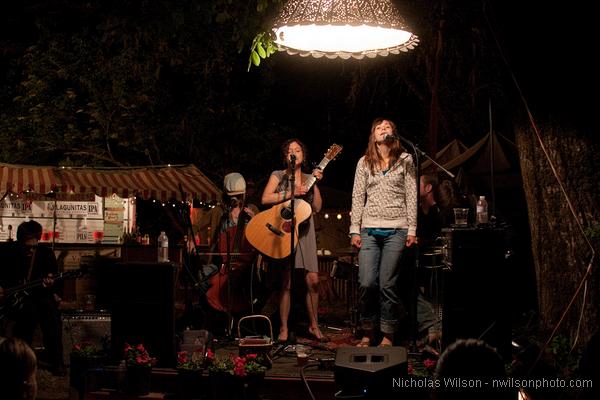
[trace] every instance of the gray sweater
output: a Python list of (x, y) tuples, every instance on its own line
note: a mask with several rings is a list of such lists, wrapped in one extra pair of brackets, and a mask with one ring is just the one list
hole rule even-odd
[(408, 228), (408, 235), (416, 235), (417, 220), (416, 175), (411, 155), (403, 152), (398, 160), (385, 175), (379, 171), (373, 175), (364, 161), (364, 156), (359, 159), (356, 169), (353, 189), (350, 234), (359, 233), (361, 228)]

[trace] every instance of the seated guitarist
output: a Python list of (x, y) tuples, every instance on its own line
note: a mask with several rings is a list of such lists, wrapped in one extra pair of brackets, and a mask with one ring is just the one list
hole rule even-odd
[(53, 252), (49, 248), (37, 245), (42, 233), (42, 227), (38, 222), (31, 220), (20, 224), (17, 230), (17, 240), (9, 250), (9, 256), (8, 261), (0, 271), (0, 287), (7, 289), (21, 285), (28, 282), (43, 279), (43, 285), (29, 290), (25, 293), (17, 293), (18, 303), (11, 307), (15, 300), (7, 298), (1, 300), (8, 309), (7, 318), (14, 321), (12, 336), (21, 338), (31, 346), (35, 329), (39, 323), (43, 336), (46, 360), (49, 364), (49, 371), (55, 375), (61, 376), (65, 374), (62, 359), (62, 334), (58, 307), (60, 284), (54, 282), (53, 275), (58, 273), (58, 265)]
[[(286, 169), (273, 171), (262, 194), (262, 204), (271, 205), (290, 200), (292, 190), (295, 196), (306, 200), (311, 206), (313, 212), (319, 212), (322, 206), (322, 200), (320, 192), (316, 184), (308, 192), (304, 183), (312, 176), (302, 172), (302, 167), (306, 165), (307, 155), (306, 146), (297, 139), (289, 139), (281, 146), (281, 152)], [(305, 280), (307, 285), (306, 303), (309, 319), (308, 333), (312, 338), (323, 342), (328, 340), (322, 333), (318, 325), (317, 313), (319, 296), (318, 291), (318, 266), (316, 236), (313, 218), (312, 215), (298, 227), (298, 243), (295, 256), (295, 268), (303, 268), (306, 272)], [(291, 279), (289, 265), (289, 256), (281, 264), (282, 283), (280, 290), (280, 297), (279, 312), (281, 323), (278, 338), (279, 343), (288, 341), (288, 321), (291, 304)], [(323, 173), (320, 169), (316, 169), (311, 173), (318, 180), (322, 179)], [(295, 187), (291, 188), (291, 178), (292, 170), (295, 178)]]

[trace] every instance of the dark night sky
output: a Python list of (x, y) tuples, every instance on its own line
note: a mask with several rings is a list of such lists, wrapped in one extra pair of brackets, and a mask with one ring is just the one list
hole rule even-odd
[(507, 71), (514, 73), (528, 103), (538, 117), (552, 115), (564, 121), (578, 121), (588, 125), (592, 115), (589, 98), (597, 86), (597, 62), (592, 63), (593, 53), (598, 46), (595, 42), (597, 35), (593, 30), (595, 16), (584, 3), (520, 2), (495, 2), (493, 20), (501, 46), (507, 57), (509, 64)]

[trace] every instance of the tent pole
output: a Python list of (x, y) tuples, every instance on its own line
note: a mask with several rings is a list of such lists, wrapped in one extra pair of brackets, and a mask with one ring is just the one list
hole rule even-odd
[(494, 167), (495, 163), (494, 154), (494, 139), (495, 137), (493, 129), (492, 104), (490, 97), (489, 100), (489, 133), (490, 137), (489, 141), (490, 147), (490, 170), (491, 204), (491, 216), (495, 216), (495, 206), (496, 202), (495, 193), (495, 184)]
[(55, 246), (55, 242), (57, 219), (57, 202), (56, 193), (54, 199), (53, 219), (53, 226), (52, 241), (52, 245), (51, 247), (54, 252)]

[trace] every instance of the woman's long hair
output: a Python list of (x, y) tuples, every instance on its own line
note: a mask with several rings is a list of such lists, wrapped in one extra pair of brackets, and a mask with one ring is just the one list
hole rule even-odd
[(14, 338), (6, 338), (0, 344), (0, 388), (2, 388), (2, 393), (7, 399), (24, 400), (31, 400), (35, 398), (37, 386), (35, 377), (37, 366), (37, 362), (35, 354), (31, 348), (22, 340)]
[[(372, 174), (375, 174), (380, 168), (383, 158), (378, 148), (375, 136), (375, 127), (385, 121), (389, 122), (392, 128), (392, 132), (395, 136), (397, 133), (397, 128), (395, 123), (388, 119), (382, 118), (377, 118), (373, 121), (367, 149), (365, 153), (365, 162)], [(394, 140), (388, 144), (389, 150), (389, 167), (391, 168), (398, 160), (404, 150), (398, 140)]]
[(291, 143), (296, 142), (301, 147), (303, 154), (303, 161), (300, 167), (302, 169), (306, 169), (308, 162), (308, 153), (307, 148), (305, 144), (296, 138), (292, 138), (285, 141), (282, 145), (280, 149), (282, 157), (282, 160), (286, 170), (289, 168), (288, 150)]

